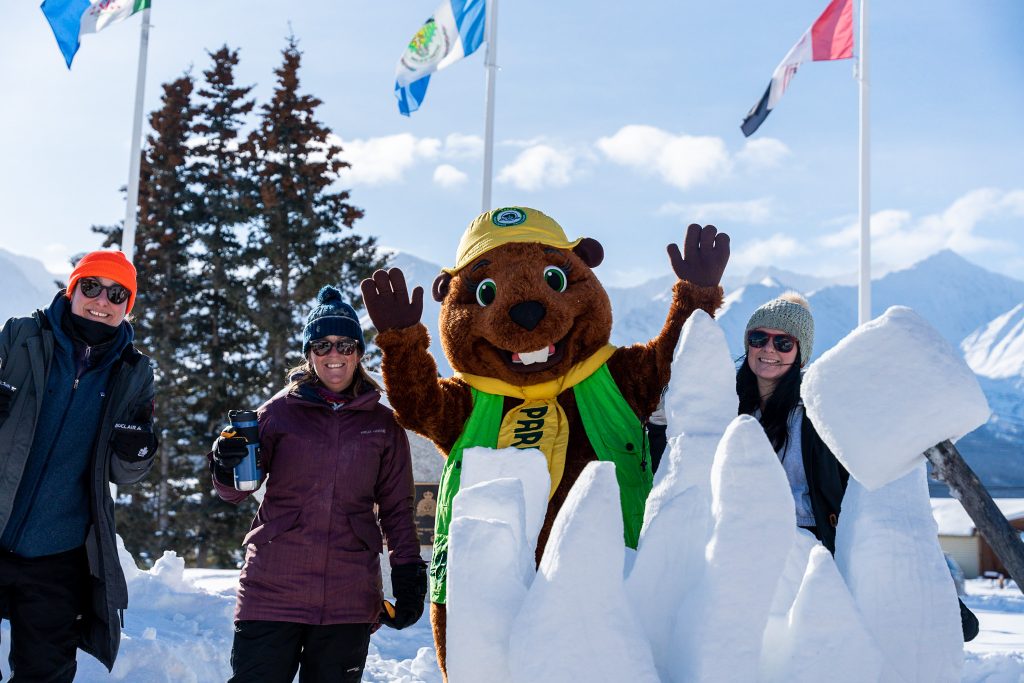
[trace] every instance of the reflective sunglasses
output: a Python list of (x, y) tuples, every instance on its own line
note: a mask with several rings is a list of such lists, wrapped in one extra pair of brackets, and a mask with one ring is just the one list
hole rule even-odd
[(334, 347), (340, 355), (349, 356), (356, 352), (358, 348), (358, 343), (352, 340), (340, 340), (336, 342), (332, 342), (325, 339), (310, 342), (310, 348), (315, 355), (321, 357), (327, 355)]
[(91, 278), (83, 278), (79, 281), (78, 286), (81, 292), (86, 298), (95, 299), (105, 290), (109, 301), (113, 304), (119, 305), (125, 302), (130, 296), (130, 291), (122, 285), (116, 283), (109, 286), (102, 285), (98, 280)]
[(770, 334), (766, 332), (758, 330), (751, 330), (747, 336), (747, 343), (750, 348), (764, 348), (771, 339), (774, 349), (781, 353), (787, 353), (793, 350), (797, 343), (796, 339), (789, 335), (781, 334)]

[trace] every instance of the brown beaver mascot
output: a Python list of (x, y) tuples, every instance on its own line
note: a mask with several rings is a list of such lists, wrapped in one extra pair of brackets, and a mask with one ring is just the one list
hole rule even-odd
[(441, 303), (440, 338), (456, 377), (439, 379), (425, 326), (420, 323), (423, 289), (417, 286), (410, 297), (401, 270), (379, 271), (361, 284), (365, 305), (378, 334), (375, 342), (383, 350), (382, 372), (389, 399), (399, 423), (431, 439), (447, 457), (441, 480), (431, 571), (431, 619), (439, 665), (446, 679), (445, 602), (448, 532), (453, 498), (458, 489), (463, 449), (474, 446), (538, 448), (546, 455), (553, 489), (536, 551), (540, 559), (556, 515), (585, 465), (596, 459), (614, 461), (620, 489), (626, 544), (635, 548), (653, 475), (642, 420), (655, 410), (662, 390), (668, 383), (672, 358), (683, 323), (698, 307), (712, 315), (724, 300), (719, 283), (729, 257), (729, 237), (712, 226), (689, 225), (682, 256), (677, 244), (667, 246), (672, 268), (678, 277), (666, 323), (658, 336), (650, 342), (617, 349), (609, 344), (613, 316), (608, 296), (592, 270), (603, 261), (603, 247), (592, 238), (569, 240), (560, 226), (542, 212), (521, 206), (481, 213), (462, 236), (454, 268), (446, 269), (433, 283), (433, 297)]

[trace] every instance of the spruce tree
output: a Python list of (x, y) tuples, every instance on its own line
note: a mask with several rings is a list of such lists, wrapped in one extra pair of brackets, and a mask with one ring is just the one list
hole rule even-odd
[[(170, 548), (183, 552), (195, 535), (195, 517), (183, 502), (195, 493), (194, 466), (195, 441), (190, 422), (190, 394), (193, 384), (188, 362), (190, 349), (182, 343), (183, 331), (190, 323), (193, 288), (189, 252), (195, 237), (193, 215), (195, 200), (189, 185), (188, 145), (195, 112), (190, 100), (194, 86), (191, 76), (185, 75), (163, 86), (162, 106), (149, 116), (152, 132), (148, 135), (141, 166), (138, 221), (134, 260), (140, 285), (133, 313), (137, 345), (154, 360), (156, 385), (155, 422), (162, 444), (153, 473), (137, 486), (119, 492), (119, 504), (127, 508), (120, 513), (121, 533), (129, 550), (141, 561), (148, 564), (158, 558), (163, 549)], [(120, 230), (108, 230), (108, 241), (121, 240)]]
[[(207, 446), (216, 438), (231, 409), (255, 409), (259, 403), (261, 344), (250, 306), (249, 270), (243, 245), (244, 233), (252, 217), (252, 183), (238, 148), (241, 129), (255, 102), (248, 97), (252, 87), (235, 85), (234, 70), (238, 63), (238, 52), (225, 46), (210, 55), (212, 63), (199, 87), (191, 174), (196, 195), (194, 254), (194, 313), (190, 344), (195, 351), (192, 367), (195, 380), (193, 415), (194, 428)], [(202, 538), (196, 543), (196, 565), (233, 566), (240, 558), (240, 541), (247, 529), (256, 505), (251, 498), (237, 507), (223, 502), (213, 489), (205, 460), (194, 474), (202, 484), (198, 507), (203, 517)]]
[(267, 378), (266, 393), (281, 385), (286, 369), (300, 360), (300, 334), (306, 313), (320, 286), (329, 283), (340, 285), (351, 301), (359, 303), (358, 282), (384, 263), (376, 253), (375, 240), (348, 232), (364, 212), (349, 203), (349, 191), (333, 189), (340, 170), (350, 165), (341, 159), (342, 150), (328, 127), (316, 119), (315, 112), (321, 101), (312, 95), (299, 94), (301, 54), (294, 38), (289, 38), (280, 67), (274, 71), (278, 80), (270, 102), (262, 106), (259, 127), (249, 135), (246, 147), (256, 185), (254, 199), (257, 216), (250, 236), (258, 321), (265, 333)]

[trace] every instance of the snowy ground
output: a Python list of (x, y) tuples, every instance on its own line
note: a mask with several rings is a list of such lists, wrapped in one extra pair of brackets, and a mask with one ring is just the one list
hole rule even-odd
[[(78, 683), (129, 681), (133, 683), (213, 683), (226, 680), (231, 639), (231, 616), (238, 571), (183, 569), (177, 558), (163, 560), (150, 572), (144, 572), (130, 580), (133, 604), (127, 613), (120, 657), (111, 675), (91, 657), (80, 653)], [(981, 632), (976, 640), (967, 644), (963, 681), (973, 683), (1024, 683), (1024, 595), (1011, 586), (1000, 589), (984, 578), (967, 581), (965, 601), (980, 618)], [(383, 628), (373, 636), (364, 681), (384, 683), (439, 683), (428, 620), (424, 618), (415, 626), (400, 632)], [(2, 671), (8, 676), (6, 660), (10, 629), (3, 623)]]

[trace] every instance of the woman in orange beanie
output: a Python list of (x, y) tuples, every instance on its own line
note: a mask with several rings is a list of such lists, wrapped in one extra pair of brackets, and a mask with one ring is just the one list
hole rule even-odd
[(9, 319), (0, 331), (0, 521), (0, 601), (11, 624), (11, 667), (14, 680), (72, 681), (77, 667), (76, 648), (84, 649), (111, 669), (118, 649), (123, 610), (127, 607), (127, 591), (115, 544), (114, 507), (107, 481), (120, 485), (138, 482), (150, 470), (158, 443), (152, 425), (154, 390), (151, 362), (133, 346), (134, 331), (125, 317), (133, 305), (137, 288), (135, 268), (121, 252), (97, 251), (82, 257), (71, 275), (68, 288), (58, 293), (49, 307), (26, 317)]

